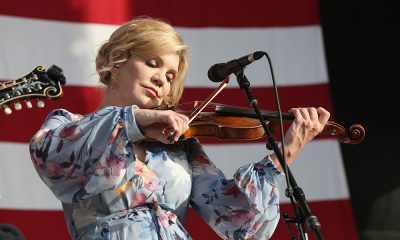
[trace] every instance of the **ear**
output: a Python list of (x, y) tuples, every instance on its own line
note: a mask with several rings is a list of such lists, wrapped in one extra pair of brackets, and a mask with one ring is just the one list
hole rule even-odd
[(120, 69), (119, 64), (118, 66), (114, 66), (114, 67), (110, 69), (111, 75), (118, 76), (119, 72), (119, 67)]

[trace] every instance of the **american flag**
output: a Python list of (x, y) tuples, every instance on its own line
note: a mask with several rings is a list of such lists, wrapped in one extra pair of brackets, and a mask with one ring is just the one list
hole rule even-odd
[[(11, 223), (18, 227), (28, 239), (69, 239), (63, 217), (61, 205), (37, 175), (30, 160), (27, 143), (40, 126), (49, 111), (56, 108), (65, 108), (73, 112), (85, 114), (94, 110), (102, 99), (94, 63), (97, 49), (120, 24), (137, 16), (145, 15), (164, 19), (170, 22), (182, 36), (191, 49), (190, 67), (186, 80), (186, 89), (181, 102), (204, 99), (219, 85), (208, 80), (207, 71), (212, 64), (225, 62), (256, 51), (266, 51), (271, 58), (280, 98), (281, 107), (284, 112), (292, 107), (322, 106), (331, 112), (331, 119), (335, 120), (331, 99), (319, 13), (319, 0), (280, 1), (266, 0), (240, 1), (214, 0), (193, 1), (119, 0), (61, 0), (57, 1), (43, 0), (30, 1), (24, 0), (2, 0), (0, 7), (0, 81), (11, 81), (19, 78), (41, 65), (47, 68), (54, 64), (61, 67), (66, 78), (66, 84), (63, 88), (64, 94), (58, 101), (45, 100), (45, 107), (37, 108), (35, 99), (31, 99), (34, 107), (30, 109), (23, 105), (19, 111), (10, 106), (13, 112), (10, 116), (0, 111), (0, 223)], [(326, 239), (358, 239), (351, 207), (351, 202), (338, 139), (328, 136), (321, 136), (310, 143), (297, 159), (291, 169), (294, 176), (305, 194), (312, 211), (322, 225), (321, 230)], [(213, 139), (203, 139), (203, 144), (211, 159), (230, 177), (237, 168), (252, 159), (259, 159), (271, 152), (265, 148), (265, 141), (221, 141)], [(263, 58), (245, 68), (245, 73), (250, 82), (254, 94), (263, 109), (277, 110), (267, 59)], [(214, 102), (240, 106), (248, 106), (247, 99), (232, 76), (228, 85)], [(185, 224), (194, 239), (221, 239), (191, 210)], [(284, 196), (285, 183), (281, 184), (281, 211), (294, 215), (288, 199)], [(282, 221), (271, 239), (289, 238), (289, 231)]]

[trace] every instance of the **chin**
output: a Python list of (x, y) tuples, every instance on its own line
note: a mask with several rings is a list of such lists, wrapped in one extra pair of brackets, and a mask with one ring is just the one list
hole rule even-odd
[(162, 103), (157, 101), (151, 100), (149, 100), (149, 101), (138, 104), (135, 104), (140, 107), (138, 108), (147, 109), (151, 109), (159, 107), (161, 104)]

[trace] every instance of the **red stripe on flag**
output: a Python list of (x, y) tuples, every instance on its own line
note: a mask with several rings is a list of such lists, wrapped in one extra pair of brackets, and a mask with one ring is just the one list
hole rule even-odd
[(220, 1), (209, 0), (195, 1), (181, 1), (177, 0), (167, 1), (162, 1), (150, 0), (146, 1), (118, 0), (111, 1), (103, 0), (82, 0), (58, 1), (56, 5), (53, 0), (37, 0), (33, 3), (26, 0), (7, 0), (0, 5), (0, 14), (7, 15), (33, 18), (77, 22), (115, 24), (119, 24), (129, 20), (136, 16), (145, 15), (163, 18), (166, 19), (176, 26), (191, 27), (264, 27), (287, 26), (315, 25), (320, 23), (318, 0), (299, 0), (297, 1), (285, 0), (276, 1), (272, 0), (230, 1), (226, 0)]
[[(52, 239), (66, 240), (70, 239), (66, 227), (62, 211), (9, 210), (5, 209), (0, 209), (0, 223), (11, 223), (20, 229), (27, 239), (53, 240)], [(354, 240), (359, 239), (354, 223), (351, 204), (351, 200), (334, 200), (336, 201), (310, 202), (309, 205), (314, 215), (318, 218), (321, 225), (321, 230), (325, 239), (339, 239)], [(192, 236), (194, 240), (204, 239), (213, 240), (220, 240), (217, 234), (213, 232), (191, 207), (189, 211), (185, 225), (187, 229)], [(281, 220), (274, 234), (271, 239), (290, 239), (288, 230)], [(291, 206), (288, 204), (281, 204), (281, 213), (286, 212), (291, 216)], [(312, 232), (308, 232), (310, 240), (315, 239)]]
[[(316, 107), (321, 106), (333, 113), (329, 84), (325, 84), (303, 85), (279, 87), (278, 91), (281, 108), (283, 112), (295, 107)], [(212, 101), (215, 103), (221, 103), (225, 104), (245, 107), (249, 107), (250, 105), (247, 98), (242, 90), (238, 88), (226, 88)], [(258, 101), (260, 108), (275, 111), (277, 109), (273, 87), (252, 87), (252, 92)], [(188, 102), (196, 100), (203, 100), (213, 92), (214, 88), (198, 88), (186, 87), (184, 94), (180, 102)]]
[(24, 210), (4, 209), (0, 209), (0, 224), (11, 224), (18, 228), (22, 233), (27, 240), (32, 239), (51, 240), (55, 239), (64, 240), (71, 240), (64, 219), (64, 215), (62, 211), (48, 210)]
[[(352, 207), (351, 200), (335, 200), (331, 201), (309, 202), (308, 203), (312, 212), (318, 219), (321, 225), (321, 231), (325, 239), (335, 239), (358, 240), (359, 238), (356, 228)], [(270, 240), (287, 239), (291, 239), (287, 227), (283, 222), (281, 215), (281, 219), (274, 234)], [(281, 204), (281, 213), (287, 212), (290, 217), (294, 217), (291, 204)], [(309, 230), (308, 235), (310, 240), (316, 240), (316, 239), (311, 230)], [(294, 229), (293, 224), (290, 228)], [(305, 193), (306, 197), (307, 193)]]
[[(0, 141), (27, 143), (41, 125), (50, 111), (59, 108), (63, 108), (75, 113), (86, 114), (95, 110), (102, 100), (102, 92), (100, 88), (92, 87), (65, 86), (63, 95), (60, 99), (53, 101), (45, 100), (46, 107), (40, 109), (36, 107), (28, 110), (25, 106), (19, 111), (15, 111), (10, 115), (6, 115), (0, 111), (0, 121), (2, 125), (2, 130), (0, 136)], [(320, 85), (312, 85), (293, 87), (283, 87), (279, 88), (279, 92), (282, 111), (286, 111), (292, 107), (315, 106), (321, 106), (332, 112), (331, 98), (329, 92), (329, 84), (322, 84)], [(247, 99), (239, 88), (229, 88), (224, 90), (215, 98), (215, 102), (239, 106), (248, 106)], [(257, 87), (252, 89), (259, 102), (260, 108), (271, 110), (276, 110), (272, 88), (265, 88)], [(187, 88), (181, 102), (187, 102), (195, 100), (203, 100), (215, 89), (207, 88)], [(244, 143), (241, 141), (219, 141), (215, 139), (206, 138), (201, 142), (206, 143)]]

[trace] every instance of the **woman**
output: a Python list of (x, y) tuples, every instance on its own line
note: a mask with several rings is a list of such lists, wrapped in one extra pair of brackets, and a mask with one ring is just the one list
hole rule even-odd
[[(226, 179), (222, 172), (209, 160), (196, 137), (179, 142), (179, 136), (189, 129), (187, 117), (169, 110), (156, 110), (165, 105), (173, 105), (177, 103), (183, 92), (183, 81), (187, 68), (188, 48), (170, 25), (160, 20), (148, 18), (137, 18), (119, 27), (100, 48), (96, 60), (96, 68), (102, 82), (106, 87), (104, 99), (96, 112), (83, 116), (61, 109), (52, 111), (30, 143), (31, 158), (39, 175), (62, 203), (69, 232), (74, 239), (192, 239), (182, 225), (189, 203), (212, 228), (224, 239), (270, 238), (277, 224), (279, 217), (277, 182), (283, 178), (282, 170), (275, 155), (268, 156), (258, 162), (241, 167), (231, 179)], [(322, 108), (301, 108), (290, 110), (296, 118), (285, 135), (286, 158), (289, 165), (308, 142), (321, 132), (329, 117), (329, 113)], [(167, 136), (170, 131), (176, 132), (172, 142)], [(150, 139), (157, 141), (143, 141)]]

